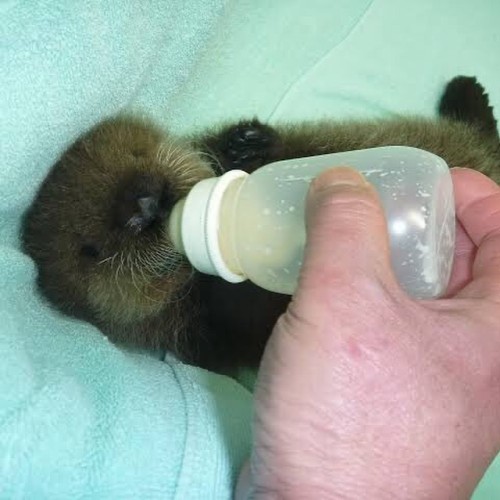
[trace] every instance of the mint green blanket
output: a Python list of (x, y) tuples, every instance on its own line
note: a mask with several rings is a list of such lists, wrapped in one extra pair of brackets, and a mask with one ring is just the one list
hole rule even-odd
[[(119, 1), (79, 0), (25, 1), (7, 0), (0, 4), (1, 164), (0, 189), (0, 498), (131, 498), (230, 499), (238, 469), (249, 450), (251, 393), (237, 381), (181, 364), (169, 356), (164, 362), (148, 354), (119, 350), (88, 325), (61, 316), (45, 305), (34, 289), (35, 268), (30, 260), (20, 252), (17, 237), (20, 217), (51, 164), (76, 136), (100, 119), (125, 108), (141, 109), (177, 131), (192, 130), (221, 120), (257, 115), (263, 119), (369, 116), (416, 112), (431, 116), (445, 81), (456, 74), (475, 74), (488, 90), (500, 117), (500, 30), (500, 4), (495, 0), (479, 0), (475, 2), (383, 0), (179, 0)], [(476, 499), (500, 498), (500, 460), (493, 465), (476, 494)]]

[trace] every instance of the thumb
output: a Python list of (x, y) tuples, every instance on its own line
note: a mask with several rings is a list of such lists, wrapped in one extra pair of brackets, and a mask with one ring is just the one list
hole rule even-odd
[(301, 286), (311, 287), (340, 291), (344, 288), (350, 289), (365, 285), (381, 284), (384, 288), (396, 286), (390, 262), (390, 254), (387, 227), (383, 209), (375, 189), (355, 170), (345, 167), (339, 167), (324, 172), (313, 181), (309, 190), (306, 205), (306, 226), (307, 240), (301, 276)]

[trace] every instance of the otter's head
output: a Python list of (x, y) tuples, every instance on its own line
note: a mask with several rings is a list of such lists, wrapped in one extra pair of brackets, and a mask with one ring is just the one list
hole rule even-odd
[(131, 342), (142, 346), (171, 348), (177, 341), (172, 337), (184, 324), (182, 301), (188, 292), (192, 268), (181, 255), (174, 250), (165, 229), (165, 222), (174, 204), (186, 194), (196, 182), (214, 174), (208, 162), (188, 145), (173, 139), (151, 125), (135, 119), (121, 118), (103, 122), (80, 139), (66, 152), (49, 173), (25, 217), (22, 236), (25, 251), (33, 258), (38, 268), (38, 284), (44, 296), (55, 306), (66, 314), (87, 320), (96, 325), (113, 340)]

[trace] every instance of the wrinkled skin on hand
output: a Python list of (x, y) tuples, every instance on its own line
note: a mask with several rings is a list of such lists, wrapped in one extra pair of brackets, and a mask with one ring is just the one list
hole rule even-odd
[[(286, 313), (279, 319), (266, 349), (257, 384), (253, 455), (249, 464), (254, 498), (409, 498), (468, 498), (500, 447), (500, 234), (500, 188), (485, 176), (468, 169), (454, 169), (453, 176), (456, 198), (458, 232), (454, 267), (447, 297), (433, 301), (413, 301), (398, 286), (390, 268), (388, 242), (384, 218), (375, 192), (355, 171), (340, 168), (325, 173), (312, 184), (308, 199), (308, 243), (300, 284)], [(243, 474), (240, 489), (248, 476)]]

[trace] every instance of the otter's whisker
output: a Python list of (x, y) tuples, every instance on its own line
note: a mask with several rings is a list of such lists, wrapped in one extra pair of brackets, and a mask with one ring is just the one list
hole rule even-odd
[(155, 250), (155, 251), (143, 254), (141, 253), (137, 254), (136, 259), (142, 264), (141, 268), (141, 272), (143, 275), (146, 270), (149, 278), (161, 277), (165, 277), (165, 264), (164, 257)]
[(112, 264), (115, 258), (118, 254), (118, 252), (115, 253), (115, 254), (104, 259), (98, 262), (98, 265), (100, 265), (107, 262), (111, 261), (111, 265)]
[(117, 287), (119, 293), (123, 300), (125, 297), (119, 281), (119, 275), (121, 268), (123, 264), (123, 252), (120, 252), (120, 263), (116, 268), (115, 276), (115, 280)]
[(138, 293), (142, 295), (145, 299), (155, 303), (159, 303), (162, 301), (155, 299), (147, 294), (144, 289), (142, 289), (137, 285), (135, 273), (134, 268), (137, 264), (138, 263), (134, 262), (130, 269), (131, 275), (131, 280)]
[(186, 287), (186, 290), (184, 294), (179, 297), (176, 298), (169, 301), (168, 304), (172, 304), (182, 302), (190, 293), (193, 287), (193, 281), (192, 279), (194, 275), (194, 269), (192, 269), (190, 274), (186, 281), (187, 285), (188, 283), (190, 285)]
[(217, 156), (211, 152), (206, 151), (204, 152), (199, 152), (200, 156), (205, 156), (212, 160), (216, 167), (216, 170), (213, 170), (218, 174), (220, 174), (224, 172), (224, 168), (223, 168), (222, 164)]

